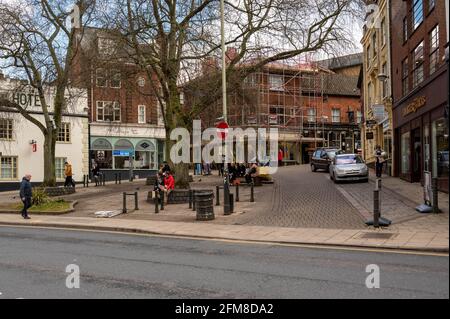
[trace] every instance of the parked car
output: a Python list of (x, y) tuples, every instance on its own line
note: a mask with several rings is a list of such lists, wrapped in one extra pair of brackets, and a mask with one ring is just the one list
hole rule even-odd
[(337, 154), (334, 158), (330, 165), (329, 173), (332, 180), (336, 183), (339, 181), (356, 181), (360, 180), (368, 183), (368, 168), (361, 156), (357, 154)]
[(336, 154), (340, 152), (340, 150), (336, 148), (318, 148), (313, 154), (312, 156), (310, 166), (311, 164), (311, 169), (314, 173), (317, 169), (323, 169), (327, 171), (331, 162), (335, 156)]

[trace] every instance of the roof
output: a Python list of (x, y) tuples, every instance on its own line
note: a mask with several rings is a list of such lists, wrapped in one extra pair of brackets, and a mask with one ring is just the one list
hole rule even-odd
[(324, 94), (333, 95), (355, 96), (360, 96), (360, 91), (357, 86), (358, 81), (358, 77), (353, 76), (349, 76), (338, 74), (325, 74), (324, 77)]
[(334, 57), (329, 59), (318, 61), (318, 64), (323, 67), (333, 70), (349, 67), (361, 65), (363, 64), (363, 53), (361, 52), (362, 53), (357, 53), (343, 56), (339, 57)]

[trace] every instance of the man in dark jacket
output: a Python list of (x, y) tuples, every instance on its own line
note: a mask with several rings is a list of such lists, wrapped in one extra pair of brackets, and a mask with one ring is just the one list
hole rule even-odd
[(21, 212), (23, 218), (26, 219), (30, 219), (29, 215), (28, 217), (27, 209), (31, 207), (32, 193), (32, 187), (30, 182), (31, 178), (31, 174), (26, 174), (23, 178), (21, 183), (20, 186), (20, 197), (24, 205), (24, 206)]

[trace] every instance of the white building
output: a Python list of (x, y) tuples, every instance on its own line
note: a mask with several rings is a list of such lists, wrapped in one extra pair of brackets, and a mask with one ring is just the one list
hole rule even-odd
[[(22, 178), (27, 173), (31, 173), (33, 183), (42, 183), (44, 176), (44, 156), (43, 152), (44, 136), (37, 126), (24, 118), (19, 112), (0, 112), (0, 191), (17, 189)], [(69, 89), (66, 94), (68, 104), (62, 118), (62, 128), (59, 132), (55, 150), (56, 156), (56, 174), (57, 182), (64, 182), (64, 163), (67, 159), (72, 165), (75, 182), (81, 182), (84, 174), (89, 174), (88, 151), (89, 144), (88, 131), (88, 111), (86, 90), (76, 89)], [(35, 118), (44, 124), (44, 117), (38, 96), (28, 87), (15, 80), (6, 78), (0, 74), (0, 95), (21, 104)], [(48, 87), (46, 99), (52, 113), (53, 100), (55, 88)]]

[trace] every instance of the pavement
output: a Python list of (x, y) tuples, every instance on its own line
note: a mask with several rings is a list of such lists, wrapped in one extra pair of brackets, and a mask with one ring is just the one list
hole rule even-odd
[[(384, 176), (381, 198), (381, 215), (392, 220), (392, 225), (386, 228), (367, 227), (364, 222), (372, 216), (373, 177), (369, 183), (335, 184), (329, 179), (327, 173), (310, 171), (307, 165), (280, 168), (276, 175), (274, 184), (255, 187), (255, 203), (249, 203), (249, 187), (240, 187), (240, 202), (235, 205), (235, 214), (224, 216), (221, 206), (214, 206), (216, 219), (212, 221), (195, 221), (195, 212), (188, 209), (187, 204), (170, 205), (158, 214), (154, 214), (153, 206), (145, 202), (150, 187), (145, 185), (145, 181), (125, 182), (120, 185), (109, 185), (97, 188), (91, 187), (77, 189), (77, 193), (66, 197), (80, 201), (75, 212), (60, 216), (31, 215), (32, 219), (28, 221), (22, 220), (18, 214), (0, 214), (0, 224), (81, 228), (112, 231), (119, 231), (182, 236), (211, 239), (315, 245), (338, 246), (448, 252), (449, 243), (448, 200), (447, 194), (439, 194), (441, 214), (420, 214), (413, 208), (422, 203), (422, 188), (416, 184), (411, 184), (396, 178)], [(116, 210), (122, 207), (121, 192), (138, 189), (139, 195), (139, 210), (108, 219), (94, 217), (94, 212), (100, 210)], [(212, 188), (222, 180), (217, 176), (194, 176), (193, 188)], [(2, 193), (0, 197), (1, 202), (13, 193), (8, 194)]]

